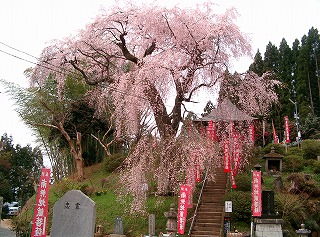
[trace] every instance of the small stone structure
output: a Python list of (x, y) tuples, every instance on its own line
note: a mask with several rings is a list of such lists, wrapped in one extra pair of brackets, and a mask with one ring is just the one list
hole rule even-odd
[(258, 218), (254, 220), (255, 224), (255, 228), (254, 235), (256, 237), (283, 237), (282, 228), (283, 219), (258, 219)]
[(151, 237), (155, 235), (155, 215), (153, 214), (149, 214), (149, 224), (148, 229), (149, 237)]
[(264, 155), (263, 159), (265, 159), (265, 171), (268, 173), (277, 173), (282, 172), (282, 161), (284, 156), (280, 154), (276, 153), (275, 154), (275, 149), (273, 146), (271, 149), (271, 152), (265, 155)]
[(166, 227), (167, 233), (173, 233), (174, 236), (177, 231), (177, 212), (175, 210), (175, 204), (173, 203), (171, 203), (169, 212), (165, 212), (164, 214), (167, 219)]
[(3, 201), (3, 197), (0, 196), (0, 225), (1, 223), (1, 217), (2, 213)]
[(53, 208), (53, 213), (52, 226), (50, 236), (53, 237), (86, 237), (93, 236), (94, 232), (96, 216), (96, 203), (87, 196), (79, 190), (70, 190), (62, 197), (56, 202)]
[(124, 231), (122, 218), (119, 215), (115, 220), (114, 233), (109, 235), (111, 237), (124, 237), (127, 235), (124, 235)]
[(297, 233), (299, 237), (305, 237), (310, 236), (308, 235), (312, 232), (310, 230), (306, 229), (305, 228), (305, 224), (301, 224), (301, 229), (297, 230), (296, 229), (296, 233)]

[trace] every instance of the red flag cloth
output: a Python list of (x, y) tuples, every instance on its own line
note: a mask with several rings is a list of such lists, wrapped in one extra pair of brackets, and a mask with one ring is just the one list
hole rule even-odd
[(286, 143), (290, 143), (290, 139), (289, 137), (290, 133), (289, 122), (288, 116), (285, 116), (285, 139)]
[(249, 126), (249, 141), (252, 146), (254, 146), (255, 136), (254, 126), (255, 125), (251, 124)]
[(234, 142), (233, 151), (233, 165), (234, 163), (233, 171), (234, 177), (237, 173), (240, 165), (241, 155), (241, 149), (240, 138), (240, 134), (238, 132), (234, 131), (233, 134), (233, 144)]
[(180, 185), (180, 193), (178, 211), (178, 234), (184, 234), (186, 222), (187, 213), (188, 203), (188, 199), (190, 190), (190, 186), (188, 185)]
[(37, 191), (36, 204), (34, 210), (34, 215), (32, 224), (32, 228), (31, 237), (46, 237), (46, 227), (48, 212), (48, 198), (49, 194), (50, 178), (50, 169), (46, 168), (42, 168), (41, 173), (39, 186)]
[(274, 125), (273, 121), (272, 120), (272, 124), (273, 134), (274, 144), (279, 144), (278, 136), (277, 135)]
[(236, 185), (234, 173), (232, 170), (230, 174), (231, 183), (232, 187), (231, 185), (232, 189), (236, 189), (237, 186)]
[(224, 172), (231, 172), (231, 167), (230, 150), (230, 145), (229, 140), (225, 139), (223, 142), (223, 146), (224, 158)]
[(207, 137), (214, 141), (217, 141), (218, 140), (217, 135), (217, 131), (216, 124), (212, 121), (208, 121), (207, 132)]
[(252, 216), (260, 217), (262, 213), (262, 200), (261, 195), (262, 197), (261, 180), (261, 171), (252, 171)]

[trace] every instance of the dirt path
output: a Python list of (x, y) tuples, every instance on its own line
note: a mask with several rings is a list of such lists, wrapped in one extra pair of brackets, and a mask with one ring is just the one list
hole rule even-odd
[(0, 226), (3, 228), (10, 229), (11, 225), (11, 220), (9, 219), (2, 219), (1, 222)]

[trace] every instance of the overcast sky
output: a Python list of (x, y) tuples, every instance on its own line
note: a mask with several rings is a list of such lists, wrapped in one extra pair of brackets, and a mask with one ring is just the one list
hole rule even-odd
[[(75, 33), (82, 28), (94, 18), (101, 7), (107, 7), (112, 5), (110, 0), (27, 0), (6, 0), (1, 2), (0, 9), (0, 78), (24, 86), (28, 85), (22, 71), (35, 65), (22, 60), (17, 57), (33, 62), (37, 62), (34, 58), (6, 46), (5, 44), (34, 56), (39, 56), (42, 50), (50, 40), (63, 38)], [(250, 35), (254, 55), (258, 48), (263, 55), (269, 40), (278, 47), (282, 38), (286, 39), (290, 47), (296, 38), (300, 39), (312, 26), (320, 30), (320, 0), (306, 0), (302, 1), (286, 0), (217, 0), (216, 3), (220, 6), (217, 11), (232, 6), (236, 7), (240, 15), (236, 23), (240, 26), (241, 31)], [(14, 144), (20, 144), (24, 146), (28, 144), (35, 146), (33, 137), (29, 129), (22, 123), (14, 110), (13, 102), (4, 94), (4, 88), (0, 85), (0, 136), (6, 133), (13, 136)], [(244, 58), (234, 63), (234, 70), (240, 72), (247, 71), (252, 59)], [(162, 3), (169, 4), (178, 3), (182, 6), (194, 3), (197, 0), (179, 1), (173, 0), (167, 1), (163, 0)], [(152, 1), (144, 0), (145, 4)], [(210, 98), (205, 98), (203, 104)], [(16, 56), (10, 56), (8, 53)]]

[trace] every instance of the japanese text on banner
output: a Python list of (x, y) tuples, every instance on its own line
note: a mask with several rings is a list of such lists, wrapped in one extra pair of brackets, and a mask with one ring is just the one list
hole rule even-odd
[(46, 237), (46, 223), (48, 212), (48, 197), (49, 193), (50, 177), (50, 169), (44, 167), (41, 171), (40, 181), (37, 192), (36, 202), (34, 210), (33, 222), (32, 227), (31, 237)]
[(262, 213), (262, 209), (261, 192), (262, 194), (261, 187), (261, 171), (252, 171), (252, 216), (260, 217)]
[(180, 194), (178, 210), (178, 234), (184, 234), (185, 227), (186, 223), (187, 212), (188, 204), (188, 200), (190, 189), (191, 188), (187, 185), (181, 185), (180, 188)]

